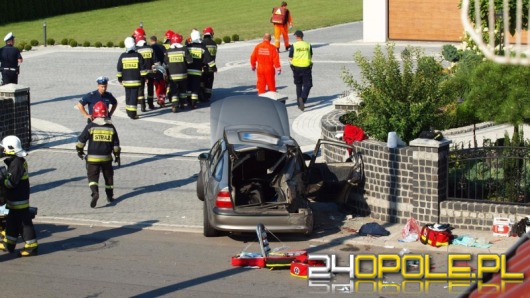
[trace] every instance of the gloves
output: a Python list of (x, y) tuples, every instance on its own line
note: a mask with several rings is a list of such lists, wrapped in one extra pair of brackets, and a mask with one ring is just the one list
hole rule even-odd
[(115, 156), (114, 162), (118, 164), (118, 166), (121, 166), (121, 160), (119, 155)]
[(79, 157), (79, 158), (83, 160), (85, 156), (85, 155), (84, 151), (78, 151), (77, 153)]
[(253, 66), (251, 67), (252, 71), (255, 71), (257, 69), (255, 68), (257, 67)]
[(277, 71), (277, 75), (281, 75), (281, 69), (280, 69), (278, 70)]

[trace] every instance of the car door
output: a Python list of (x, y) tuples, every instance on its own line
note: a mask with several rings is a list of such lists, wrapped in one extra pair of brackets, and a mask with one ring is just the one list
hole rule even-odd
[[(307, 196), (316, 200), (325, 201), (334, 201), (338, 203), (345, 203), (352, 188), (362, 183), (363, 177), (363, 167), (361, 155), (355, 151), (355, 147), (339, 141), (319, 139), (317, 143), (306, 171), (305, 179)], [(327, 162), (319, 158), (322, 145), (329, 146), (334, 146), (347, 149), (351, 152), (350, 157), (340, 162)]]
[(205, 196), (210, 200), (214, 199), (217, 195), (218, 191), (218, 186), (219, 182), (222, 178), (222, 173), (218, 172), (223, 169), (218, 165), (222, 162), (223, 146), (224, 141), (222, 139), (215, 143), (210, 152), (208, 162), (206, 166), (208, 175), (205, 185)]

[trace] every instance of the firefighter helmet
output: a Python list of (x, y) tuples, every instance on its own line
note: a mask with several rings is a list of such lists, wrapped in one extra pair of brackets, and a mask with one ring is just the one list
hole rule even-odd
[(212, 27), (206, 27), (203, 31), (203, 35), (208, 35), (212, 36), (214, 35), (214, 31)]
[(108, 111), (107, 107), (104, 102), (100, 101), (94, 105), (92, 114), (93, 118), (104, 118), (108, 117)]
[(144, 36), (144, 38), (146, 34), (144, 29), (142, 28), (136, 28), (134, 31), (132, 36), (136, 38), (136, 37), (140, 36)]
[(200, 32), (198, 30), (194, 29), (191, 32), (190, 37), (192, 42), (196, 43), (200, 43), (201, 42), (200, 39)]
[(127, 51), (134, 50), (135, 48), (135, 42), (133, 38), (132, 37), (128, 37), (124, 40), (124, 44)]
[(27, 153), (22, 147), (20, 139), (16, 136), (12, 135), (8, 136), (6, 136), (2, 141), (1, 145), (6, 155), (15, 155), (21, 157), (23, 157), (27, 155)]
[(171, 30), (167, 30), (165, 34), (165, 36), (164, 43), (165, 43), (170, 40), (173, 35), (175, 34), (175, 32)]
[(182, 35), (178, 34), (180, 33), (176, 33), (172, 35), (171, 40), (171, 44), (176, 44), (176, 43), (180, 44), (181, 43), (183, 39)]
[(144, 40), (142, 41), (146, 41), (146, 39), (145, 35), (135, 35), (134, 37), (135, 41), (137, 44), (141, 41)]

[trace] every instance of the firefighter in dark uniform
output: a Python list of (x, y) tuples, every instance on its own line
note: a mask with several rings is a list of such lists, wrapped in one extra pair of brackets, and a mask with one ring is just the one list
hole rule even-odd
[(90, 206), (95, 209), (99, 196), (99, 188), (98, 184), (101, 171), (103, 174), (105, 185), (105, 191), (108, 203), (112, 203), (114, 199), (113, 185), (114, 187), (113, 179), (114, 173), (112, 163), (113, 159), (112, 154), (114, 155), (114, 161), (120, 166), (120, 155), (121, 151), (118, 134), (113, 124), (108, 118), (108, 110), (103, 102), (99, 102), (94, 106), (93, 115), (94, 120), (88, 124), (78, 138), (76, 145), (76, 149), (80, 158), (85, 159), (84, 147), (88, 141), (88, 146), (86, 160), (87, 175), (91, 192), (91, 199)]
[(191, 33), (191, 42), (187, 44), (188, 49), (193, 59), (193, 63), (188, 66), (188, 95), (190, 96), (191, 102), (190, 102), (192, 109), (197, 108), (197, 103), (199, 96), (202, 75), (204, 67), (208, 67), (214, 74), (217, 70), (215, 62), (210, 53), (203, 44), (200, 39), (200, 32), (194, 29)]
[(6, 45), (0, 49), (0, 64), (2, 72), (2, 86), (10, 83), (18, 84), (19, 66), (23, 61), (21, 54), (18, 48), (14, 47), (15, 36), (10, 32), (5, 36), (4, 40)]
[(137, 52), (135, 48), (135, 43), (133, 37), (127, 37), (124, 42), (126, 48), (126, 52), (120, 55), (117, 65), (117, 74), (118, 80), (125, 88), (126, 112), (130, 119), (138, 119), (137, 111), (138, 97), (139, 91), (141, 84), (148, 72), (143, 59), (142, 55)]
[[(206, 102), (210, 101), (212, 94), (214, 79), (214, 71), (207, 66), (205, 66), (203, 73), (201, 87), (202, 92), (200, 94), (199, 100)], [(216, 61), (217, 46), (216, 42), (213, 40), (214, 32), (212, 27), (206, 27), (203, 31), (203, 43), (206, 48), (210, 54), (214, 62)]]
[(32, 221), (33, 215), (30, 211), (29, 198), (30, 200), (30, 187), (27, 161), (25, 159), (27, 152), (22, 148), (20, 139), (15, 136), (7, 136), (2, 141), (1, 146), (4, 154), (8, 156), (4, 161), (7, 166), (7, 170), (4, 166), (0, 171), (0, 182), (5, 189), (5, 194), (6, 206), (9, 211), (6, 218), (6, 234), (3, 243), (0, 242), (0, 250), (13, 252), (20, 234), (25, 242), (24, 249), (19, 252), (19, 256), (24, 257), (38, 255), (38, 245), (34, 226)]
[(138, 100), (140, 103), (142, 113), (146, 111), (145, 85), (147, 87), (147, 104), (150, 110), (156, 109), (153, 102), (154, 96), (154, 80), (153, 65), (157, 62), (156, 59), (153, 48), (149, 45), (146, 44), (146, 40), (145, 35), (141, 36), (136, 36), (136, 40), (137, 52), (141, 54), (144, 60), (145, 66), (148, 72), (144, 80), (142, 80), (142, 84), (140, 88)]
[(181, 34), (175, 33), (171, 39), (171, 46), (167, 53), (165, 60), (165, 64), (167, 65), (167, 75), (169, 82), (169, 96), (172, 106), (172, 112), (176, 113), (179, 106), (179, 99), (183, 102), (187, 97), (187, 88), (188, 64), (192, 63), (193, 59), (187, 48), (180, 43), (184, 40)]
[[(117, 108), (117, 101), (113, 94), (107, 91), (107, 89), (109, 78), (104, 76), (101, 76), (96, 79), (98, 85), (98, 89), (87, 94), (76, 104), (81, 113), (87, 120), (87, 122), (92, 121), (92, 113), (93, 107), (98, 101), (103, 101), (109, 110), (109, 119)], [(88, 113), (85, 107), (85, 106), (88, 106)]]

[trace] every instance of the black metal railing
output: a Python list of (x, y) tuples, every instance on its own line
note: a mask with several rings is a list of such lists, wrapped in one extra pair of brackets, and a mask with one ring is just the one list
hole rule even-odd
[(484, 202), (514, 204), (523, 205), (530, 204), (530, 147), (516, 147), (496, 146), (493, 144), (488, 146), (477, 148), (458, 149), (454, 148), (449, 152), (448, 188), (448, 199), (469, 200)]

